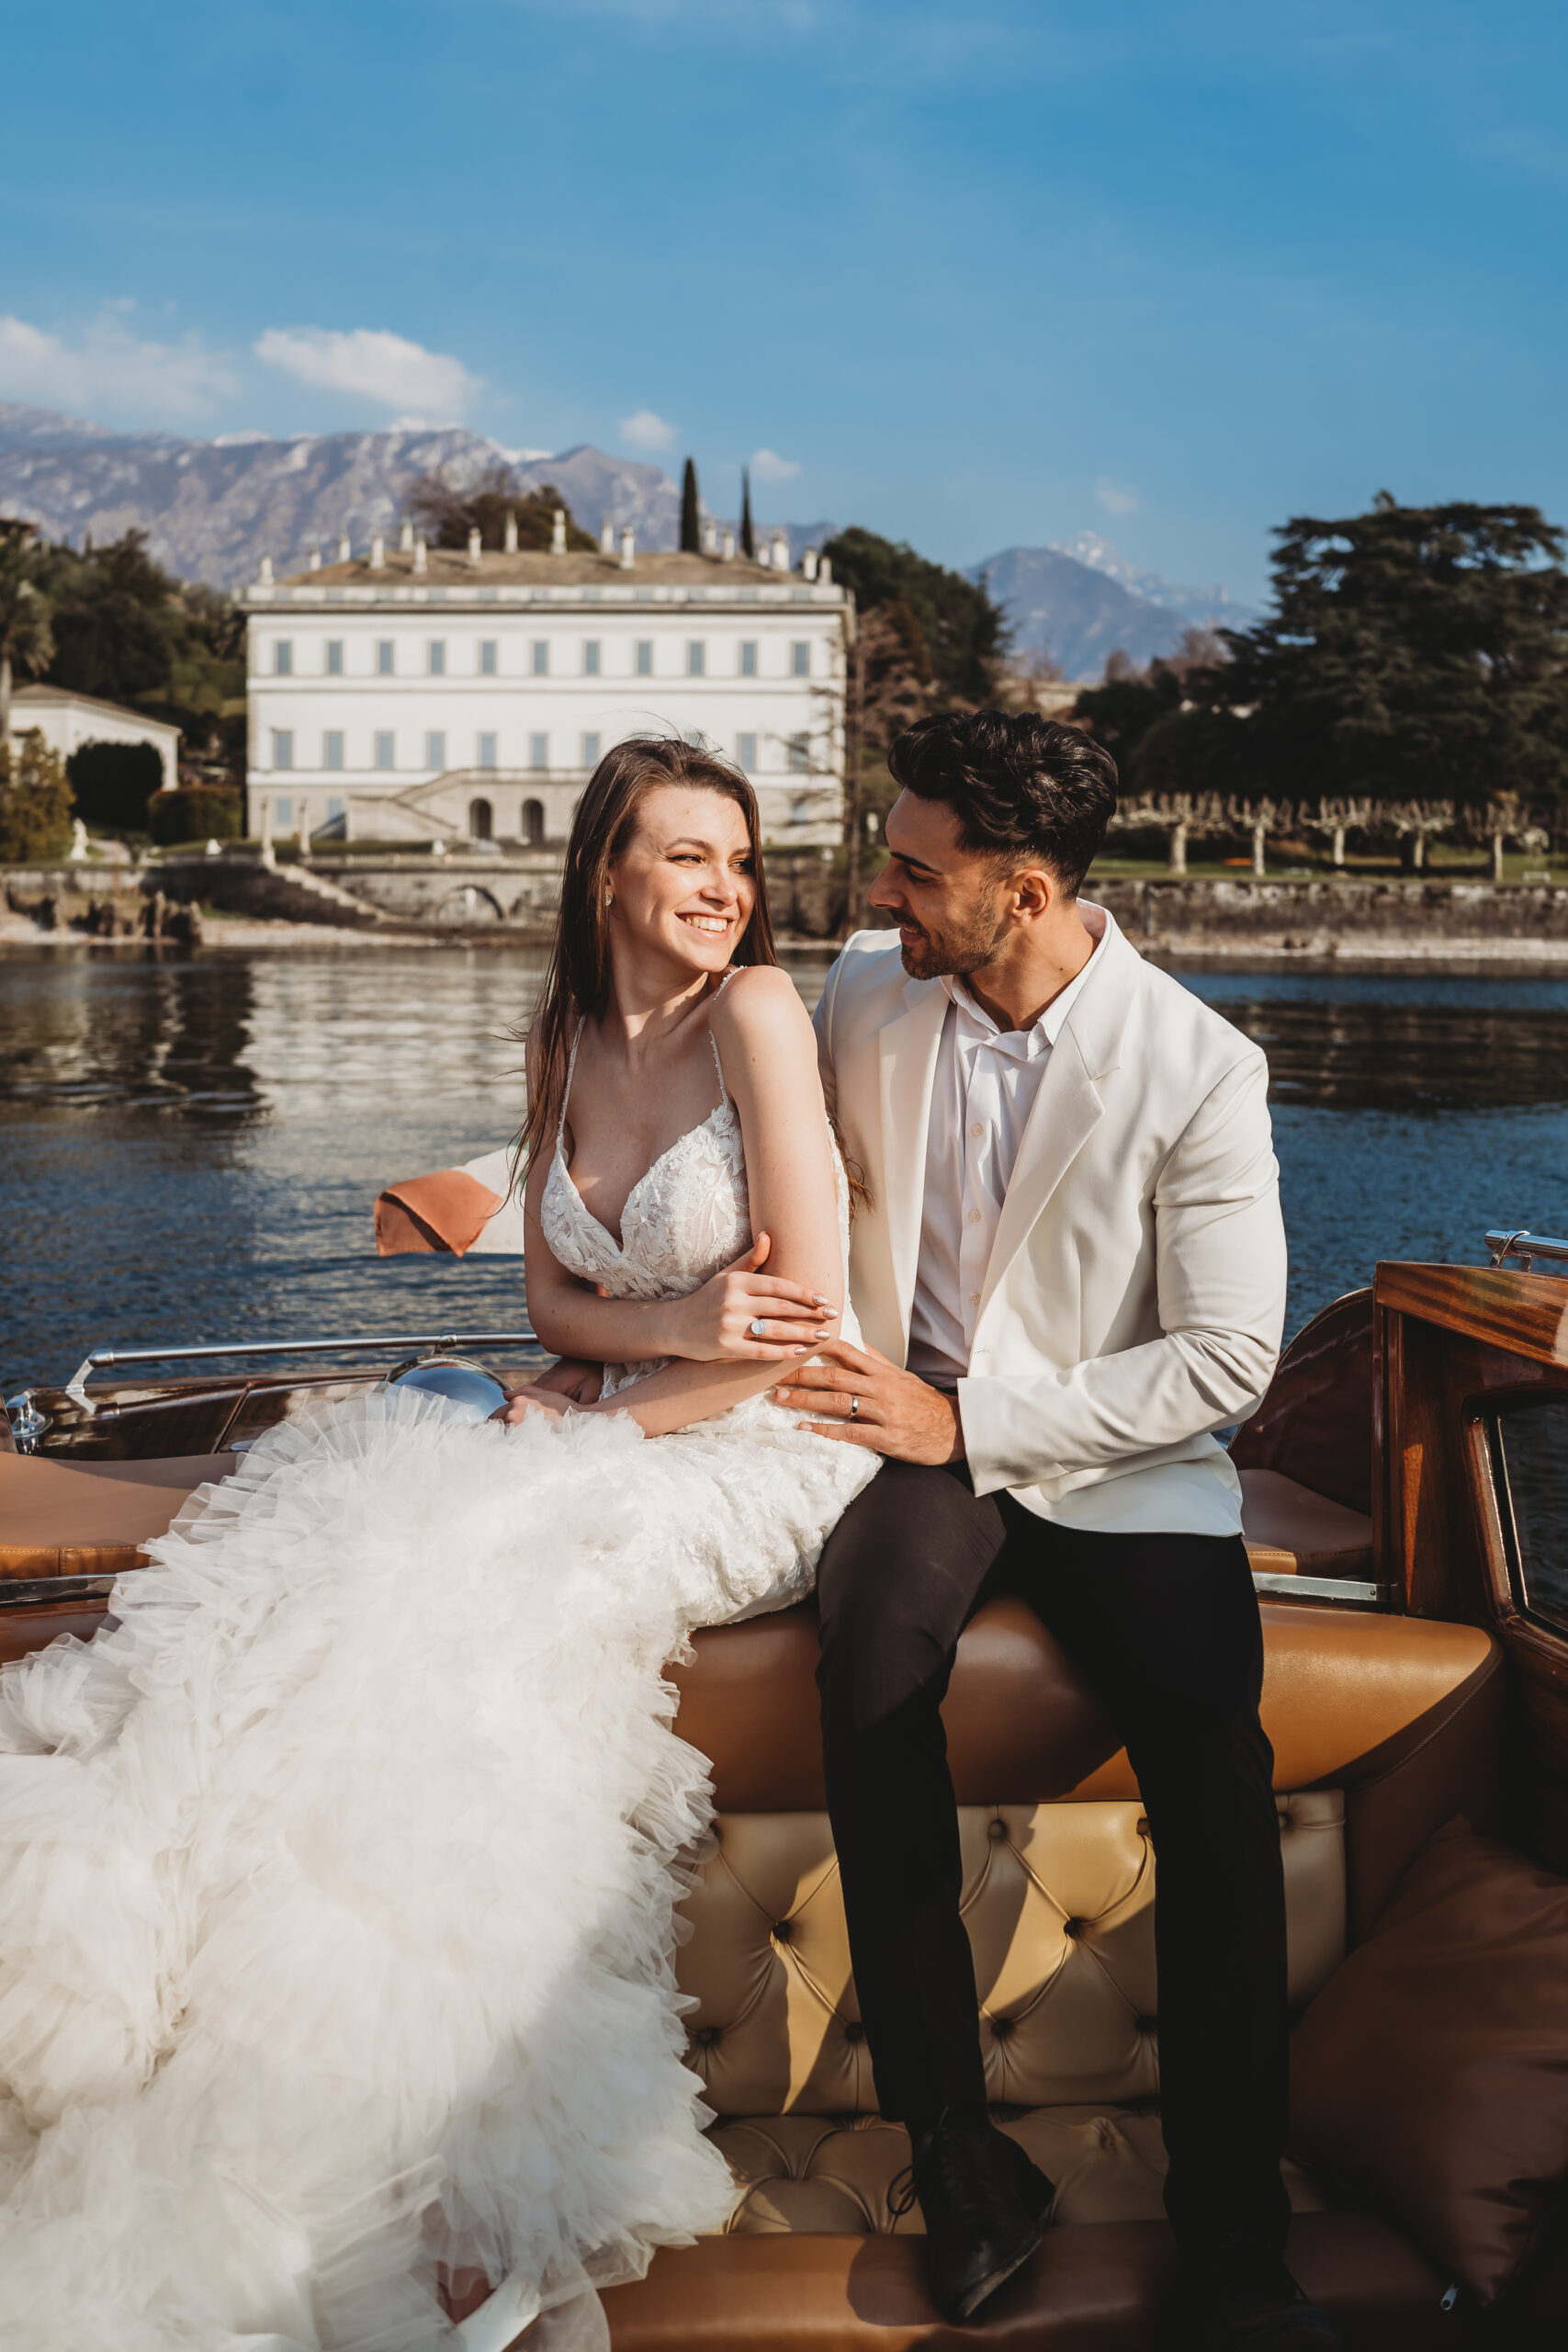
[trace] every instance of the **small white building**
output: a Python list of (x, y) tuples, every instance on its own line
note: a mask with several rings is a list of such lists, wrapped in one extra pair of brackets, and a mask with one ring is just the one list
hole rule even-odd
[(811, 554), (791, 574), (781, 537), (773, 564), (718, 554), (637, 554), (629, 534), (599, 553), (556, 553), (427, 550), (405, 526), (402, 541), (274, 582), (268, 564), (250, 589), (248, 832), (394, 842), (485, 839), (530, 844), (563, 840), (581, 789), (604, 752), (633, 732), (672, 730), (709, 744), (738, 763), (757, 787), (765, 837), (781, 844), (830, 844), (841, 839), (846, 648), (853, 601)]
[(10, 729), (13, 744), (18, 748), (25, 734), (36, 728), (48, 746), (64, 762), (89, 743), (148, 744), (157, 751), (163, 770), (162, 789), (177, 786), (180, 730), (175, 726), (152, 719), (136, 711), (63, 688), (34, 684), (12, 691)]

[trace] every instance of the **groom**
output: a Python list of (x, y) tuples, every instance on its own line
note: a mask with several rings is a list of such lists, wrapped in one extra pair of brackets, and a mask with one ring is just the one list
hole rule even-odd
[(960, 1632), (986, 1589), (1002, 1580), (1033, 1607), (1105, 1702), (1129, 1748), (1159, 1863), (1156, 1932), (1167, 2200), (1202, 2345), (1325, 2352), (1344, 2340), (1285, 2270), (1286, 1940), (1271, 1752), (1258, 1716), (1264, 1653), (1234, 1469), (1213, 1432), (1250, 1414), (1269, 1385), (1281, 1332), (1286, 1264), (1261, 1051), (1176, 981), (1143, 962), (1106, 912), (1077, 896), (1114, 808), (1114, 763), (1087, 734), (1035, 717), (985, 711), (926, 719), (897, 739), (887, 763), (902, 791), (886, 821), (887, 866), (869, 896), (899, 927), (854, 936), (829, 973), (817, 1018), (826, 1098), (870, 1192), (852, 1229), (851, 1289), (867, 1348), (834, 1343), (774, 1395), (822, 1431), (887, 1457), (829, 1537), (818, 1568), (823, 1749), (858, 1994), (883, 2112), (908, 2125), (933, 2292), (948, 2319), (966, 2320), (1037, 2245), (1052, 2185), (988, 2120), (954, 1801), (940, 1712)]

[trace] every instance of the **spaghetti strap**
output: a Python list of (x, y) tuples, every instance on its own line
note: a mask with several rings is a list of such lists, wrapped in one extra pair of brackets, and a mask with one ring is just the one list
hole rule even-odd
[(562, 1150), (568, 1108), (578, 1050), (584, 1023), (580, 1017), (573, 1032), (554, 1147), (558, 1154)]
[[(730, 1098), (725, 1080), (722, 1063), (716, 1039), (713, 1035), (710, 1018), (709, 1039), (720, 1090), (720, 1107), (729, 1106)], [(733, 971), (724, 974), (715, 993), (716, 998), (720, 995), (733, 975)]]

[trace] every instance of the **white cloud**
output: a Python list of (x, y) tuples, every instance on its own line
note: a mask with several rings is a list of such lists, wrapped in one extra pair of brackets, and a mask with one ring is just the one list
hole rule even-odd
[(389, 332), (363, 329), (345, 331), (299, 327), (267, 329), (254, 345), (256, 357), (310, 386), (368, 398), (391, 409), (457, 419), (479, 389), (481, 379), (471, 375), (455, 356), (431, 352), (417, 343)]
[(675, 439), (676, 428), (649, 409), (644, 408), (618, 422), (621, 439), (633, 447), (651, 450), (668, 448)]
[(79, 412), (185, 418), (206, 414), (217, 400), (238, 390), (237, 381), (225, 356), (210, 350), (194, 334), (171, 344), (138, 338), (123, 322), (130, 305), (117, 301), (73, 340), (11, 315), (0, 316), (0, 397)]
[(802, 469), (800, 463), (784, 458), (769, 448), (763, 447), (753, 452), (750, 460), (750, 470), (760, 481), (781, 482), (797, 477)]
[(1122, 515), (1134, 511), (1138, 504), (1137, 493), (1131, 488), (1118, 483), (1104, 476), (1100, 476), (1095, 482), (1095, 494), (1098, 502), (1106, 512), (1115, 515)]

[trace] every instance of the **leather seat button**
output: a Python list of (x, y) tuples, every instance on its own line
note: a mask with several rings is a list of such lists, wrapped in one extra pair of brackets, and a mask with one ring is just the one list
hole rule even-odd
[(711, 2025), (698, 2029), (694, 2038), (698, 2046), (705, 2049), (714, 2047), (718, 2041), (722, 2029)]
[(864, 2026), (860, 2020), (851, 2020), (844, 2026), (844, 2039), (852, 2046), (860, 2044), (864, 2039)]
[(1146, 1816), (1140, 1816), (1135, 1825), (1135, 1833), (1140, 1839), (1148, 1839), (1150, 1836), (1150, 1824)]
[(1005, 2016), (999, 2016), (990, 2020), (993, 2037), (998, 2040), (1007, 2040), (1014, 2030), (1014, 2019)]
[(987, 1836), (993, 1843), (1007, 1840), (1009, 1833), (1006, 1822), (998, 1818), (994, 1818), (987, 1824)]
[(1140, 2035), (1145, 2038), (1152, 2038), (1157, 2033), (1157, 2019), (1152, 2017), (1141, 2017), (1135, 2020), (1135, 2029)]
[(786, 1945), (791, 1941), (792, 1932), (791, 1924), (787, 1919), (775, 1924), (772, 1931), (773, 1939), (776, 1942)]
[(1080, 1919), (1069, 1918), (1064, 1922), (1063, 1932), (1066, 1939), (1075, 1940), (1080, 1938), (1084, 1931), (1086, 1923)]

